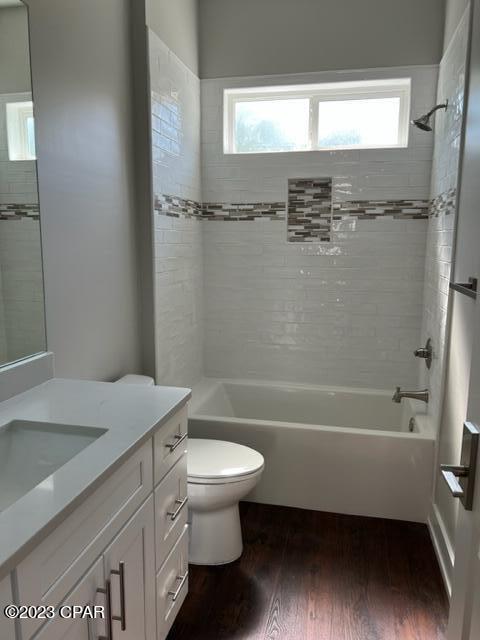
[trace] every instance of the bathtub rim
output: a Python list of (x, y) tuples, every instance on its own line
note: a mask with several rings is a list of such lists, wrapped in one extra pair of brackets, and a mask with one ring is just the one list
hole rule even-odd
[(434, 435), (426, 433), (422, 431), (416, 432), (407, 432), (377, 429), (370, 429), (354, 427), (343, 427), (332, 425), (314, 425), (307, 423), (300, 423), (239, 418), (225, 416), (211, 416), (207, 414), (190, 414), (188, 420), (208, 421), (216, 423), (227, 423), (240, 426), (247, 424), (251, 426), (265, 427), (272, 426), (279, 428), (311, 430), (349, 434), (354, 434), (363, 435), (367, 437), (379, 436), (405, 439), (405, 438), (418, 440), (435, 441)]
[(281, 428), (315, 430), (347, 434), (357, 434), (370, 437), (374, 435), (405, 439), (436, 441), (436, 436), (428, 414), (424, 409), (420, 401), (408, 400), (412, 408), (412, 416), (416, 419), (419, 432), (395, 431), (384, 429), (372, 429), (331, 425), (325, 425), (306, 423), (213, 415), (198, 413), (197, 406), (208, 400), (218, 386), (224, 383), (251, 386), (278, 387), (293, 388), (302, 390), (351, 393), (361, 395), (380, 395), (390, 397), (391, 392), (384, 389), (376, 389), (357, 387), (341, 387), (337, 386), (304, 384), (251, 379), (209, 378), (204, 377), (192, 390), (192, 397), (189, 414), (189, 420), (197, 420), (238, 425), (246, 424), (261, 427), (275, 426)]

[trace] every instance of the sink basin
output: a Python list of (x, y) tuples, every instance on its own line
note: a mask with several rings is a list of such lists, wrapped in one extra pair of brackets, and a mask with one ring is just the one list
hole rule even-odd
[[(0, 513), (45, 480), (66, 463), (105, 433), (107, 429), (19, 420), (15, 420), (0, 427)], [(45, 490), (53, 490), (53, 483), (44, 482)]]

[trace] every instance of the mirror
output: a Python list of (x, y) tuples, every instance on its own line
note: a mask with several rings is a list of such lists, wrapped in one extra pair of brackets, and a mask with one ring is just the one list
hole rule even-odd
[(18, 360), (42, 351), (46, 349), (40, 229), (40, 218), (38, 192), (28, 30), (28, 10), (20, 0), (0, 0), (0, 365)]

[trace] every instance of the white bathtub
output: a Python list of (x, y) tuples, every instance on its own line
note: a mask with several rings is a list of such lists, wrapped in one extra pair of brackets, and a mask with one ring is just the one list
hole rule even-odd
[(265, 458), (265, 469), (261, 482), (249, 497), (251, 501), (342, 513), (426, 522), (431, 497), (434, 459), (434, 436), (425, 412), (425, 405), (419, 401), (403, 400), (401, 405), (391, 402), (392, 393), (378, 390), (306, 386), (271, 382), (205, 379), (194, 388), (189, 421), (189, 436), (222, 439), (247, 445), (261, 452)]

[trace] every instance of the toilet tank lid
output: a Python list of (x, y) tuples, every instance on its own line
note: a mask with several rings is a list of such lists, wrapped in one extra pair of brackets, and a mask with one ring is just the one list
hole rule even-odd
[(143, 385), (154, 386), (154, 380), (152, 377), (141, 375), (132, 374), (127, 374), (116, 381), (117, 383), (130, 384)]

